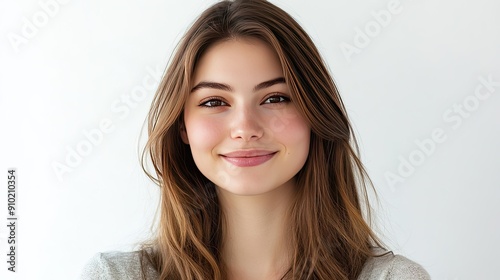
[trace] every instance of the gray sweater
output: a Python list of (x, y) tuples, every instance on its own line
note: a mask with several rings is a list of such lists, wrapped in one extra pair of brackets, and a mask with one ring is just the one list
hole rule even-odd
[[(123, 280), (127, 279), (134, 280), (140, 280), (142, 276), (138, 251), (132, 252), (114, 252), (98, 253), (87, 263), (82, 272), (81, 277), (82, 280), (111, 280), (118, 279)], [(400, 255), (386, 254), (386, 255), (369, 259), (364, 266), (358, 280), (380, 280), (384, 279), (397, 280), (429, 280), (430, 276), (420, 265)], [(152, 267), (147, 267), (147, 273), (151, 276), (147, 279), (158, 279), (158, 274)]]

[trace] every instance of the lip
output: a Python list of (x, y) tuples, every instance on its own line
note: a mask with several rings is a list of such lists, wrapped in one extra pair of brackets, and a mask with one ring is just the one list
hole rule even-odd
[(256, 150), (242, 150), (221, 154), (222, 158), (232, 164), (239, 167), (249, 167), (261, 165), (271, 159), (277, 153), (276, 151)]

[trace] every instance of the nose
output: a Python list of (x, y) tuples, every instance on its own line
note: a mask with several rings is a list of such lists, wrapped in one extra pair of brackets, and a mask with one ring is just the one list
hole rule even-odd
[(231, 117), (233, 118), (231, 128), (231, 138), (233, 139), (247, 141), (245, 142), (257, 140), (263, 137), (264, 132), (264, 128), (260, 122), (259, 118), (258, 113), (250, 109), (246, 108), (238, 111)]

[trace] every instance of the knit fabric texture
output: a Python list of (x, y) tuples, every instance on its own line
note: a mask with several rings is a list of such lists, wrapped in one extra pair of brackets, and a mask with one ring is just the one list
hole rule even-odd
[[(142, 279), (142, 275), (140, 263), (140, 251), (126, 252), (120, 252), (114, 251), (112, 252), (98, 253), (90, 259), (81, 272), (81, 280), (138, 280)], [(396, 255), (389, 253), (382, 256), (370, 258), (366, 263), (357, 280), (429, 280), (430, 276), (422, 266), (400, 255)], [(145, 268), (147, 279), (158, 279), (158, 274), (154, 268), (150, 266)]]

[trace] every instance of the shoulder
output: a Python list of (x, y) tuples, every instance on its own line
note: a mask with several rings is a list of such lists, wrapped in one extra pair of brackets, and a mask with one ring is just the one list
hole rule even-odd
[[(90, 259), (84, 267), (81, 273), (81, 280), (113, 279), (142, 279), (141, 256), (141, 251), (123, 252), (114, 251), (112, 252), (97, 253)], [(147, 266), (145, 269), (147, 274), (156, 276), (156, 272), (152, 266)]]
[(384, 279), (388, 280), (393, 279), (403, 280), (407, 279), (429, 280), (430, 277), (426, 270), (419, 264), (401, 255), (396, 255), (391, 252), (387, 252), (379, 256), (368, 259), (358, 279), (359, 280), (380, 280)]

